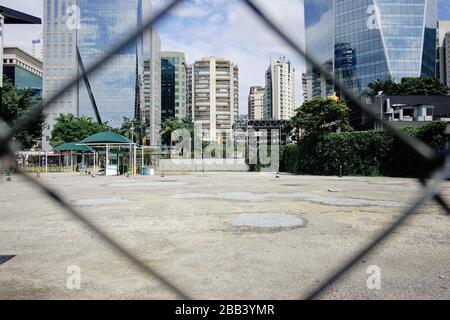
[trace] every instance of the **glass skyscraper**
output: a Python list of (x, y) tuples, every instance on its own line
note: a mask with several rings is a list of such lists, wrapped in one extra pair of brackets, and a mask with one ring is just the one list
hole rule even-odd
[(186, 66), (184, 53), (180, 52), (161, 52), (161, 113), (162, 121), (169, 119), (184, 119), (187, 117), (186, 106)]
[[(360, 0), (356, 1), (344, 0), (305, 0), (305, 10), (307, 33), (307, 50), (320, 63), (358, 93), (363, 93), (371, 82), (391, 78), (397, 82), (406, 77), (435, 77), (436, 48), (437, 0)], [(311, 97), (327, 95), (333, 90), (331, 83), (325, 84), (310, 67), (308, 73), (308, 80), (312, 89)]]
[[(106, 121), (110, 121), (112, 126), (121, 126), (124, 117), (131, 119), (140, 117), (139, 111), (139, 95), (136, 90), (139, 85), (139, 72), (143, 66), (143, 44), (141, 40), (133, 43), (117, 55), (100, 71), (89, 78), (90, 83), (101, 117)], [(80, 20), (81, 24), (77, 34), (77, 43), (83, 62), (86, 66), (96, 61), (117, 43), (124, 40), (129, 32), (139, 27), (142, 19), (142, 0), (112, 1), (106, 1), (78, 0), (78, 5), (81, 10)], [(79, 114), (91, 116), (95, 120), (95, 114), (92, 107), (84, 82), (80, 82), (79, 89)]]
[[(86, 69), (120, 41), (124, 40), (131, 31), (142, 26), (143, 20), (149, 17), (151, 12), (150, 0), (95, 0), (44, 0), (44, 99), (52, 94), (61, 84), (80, 73), (77, 55), (77, 46), (84, 65)], [(123, 50), (98, 71), (88, 77), (99, 112), (103, 122), (107, 122), (114, 127), (120, 127), (125, 118), (130, 119), (142, 120), (145, 95), (142, 91), (143, 87), (144, 62), (151, 57), (151, 38), (153, 33), (150, 29), (136, 41)], [(71, 113), (78, 116), (85, 115), (96, 119), (84, 81), (80, 81), (77, 88), (68, 93), (50, 108), (48, 124), (44, 133), (43, 146), (48, 139), (55, 119), (60, 113)]]

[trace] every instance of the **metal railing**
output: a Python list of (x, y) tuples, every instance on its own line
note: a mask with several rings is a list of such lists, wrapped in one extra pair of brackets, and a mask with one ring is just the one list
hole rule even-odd
[[(270, 18), (260, 9), (253, 0), (241, 0), (263, 23), (301, 57), (305, 59), (326, 80), (334, 83), (336, 89), (345, 94), (352, 103), (369, 116), (376, 120), (384, 122), (384, 127), (392, 133), (403, 144), (420, 157), (426, 165), (426, 172), (422, 172), (419, 180), (423, 188), (415, 201), (407, 208), (383, 231), (377, 235), (365, 246), (353, 254), (352, 258), (339, 267), (326, 278), (311, 292), (301, 298), (308, 299), (315, 299), (338, 280), (344, 276), (364, 257), (372, 253), (374, 249), (387, 239), (398, 228), (419, 208), (432, 199), (437, 202), (447, 214), (450, 214), (450, 207), (440, 194), (439, 184), (444, 180), (443, 167), (446, 158), (450, 151), (437, 153), (425, 144), (413, 137), (406, 135), (371, 111), (370, 107), (362, 98), (358, 96), (340, 80), (327, 71), (309, 55)], [(54, 190), (24, 172), (19, 171), (26, 181), (43, 192), (51, 199), (57, 203), (73, 217), (77, 219), (87, 228), (93, 232), (119, 254), (123, 256), (138, 267), (141, 272), (157, 280), (180, 299), (189, 299), (193, 298), (165, 276), (141, 259), (130, 250), (79, 212)], [(76, 86), (83, 76), (81, 74), (67, 83), (55, 94), (32, 109), (16, 121), (14, 127), (0, 128), (0, 156), (12, 160), (14, 156), (13, 143), (12, 143), (14, 135), (43, 113), (49, 106), (63, 96), (65, 92)], [(113, 57), (133, 42), (143, 33), (165, 17), (171, 11), (184, 0), (173, 0), (158, 13), (145, 22), (142, 27), (130, 34), (128, 38), (119, 43), (86, 70), (86, 75), (89, 75), (103, 67)]]

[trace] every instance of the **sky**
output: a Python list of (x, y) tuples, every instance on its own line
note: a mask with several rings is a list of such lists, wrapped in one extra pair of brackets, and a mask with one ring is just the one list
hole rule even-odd
[[(296, 69), (296, 94), (297, 106), (302, 102), (301, 85), (301, 74), (304, 70), (304, 61), (295, 54), (263, 24), (245, 6), (237, 0), (186, 0), (186, 3), (181, 5), (156, 27), (161, 39), (162, 50), (185, 52), (188, 64), (200, 58), (214, 55), (226, 58), (239, 65), (240, 71), (240, 113), (247, 114), (247, 99), (250, 86), (259, 85), (264, 85), (264, 74), (268, 67), (271, 59), (281, 56), (289, 58)], [(302, 0), (256, 0), (261, 9), (271, 17), (290, 35), (297, 41), (300, 46), (304, 46), (304, 16), (302, 8)], [(20, 26), (8, 25), (5, 29), (5, 45), (14, 45), (31, 52), (31, 41), (38, 36), (41, 26)], [(43, 0), (0, 0), (0, 4), (18, 10), (41, 17), (43, 13)], [(450, 0), (438, 0), (438, 13), (439, 19), (450, 19)], [(156, 12), (166, 4), (168, 0), (150, 0)]]

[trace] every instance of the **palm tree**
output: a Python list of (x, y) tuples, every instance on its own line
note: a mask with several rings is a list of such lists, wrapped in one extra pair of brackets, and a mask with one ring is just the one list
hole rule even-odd
[(193, 137), (194, 129), (194, 123), (191, 121), (187, 119), (177, 120), (179, 119), (166, 119), (166, 120), (162, 122), (161, 127), (160, 133), (161, 135), (162, 143), (167, 146), (172, 146), (172, 141), (171, 137), (173, 132), (179, 129), (186, 129), (190, 132), (191, 136), (192, 137)]

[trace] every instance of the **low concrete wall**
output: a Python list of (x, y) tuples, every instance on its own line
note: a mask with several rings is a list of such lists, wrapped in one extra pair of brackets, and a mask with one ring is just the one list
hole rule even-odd
[(246, 164), (245, 159), (159, 159), (159, 169), (164, 172), (232, 172), (245, 172), (249, 171), (249, 166)]

